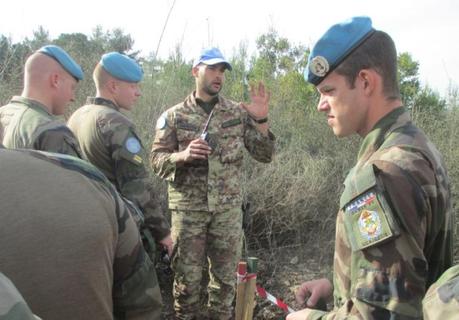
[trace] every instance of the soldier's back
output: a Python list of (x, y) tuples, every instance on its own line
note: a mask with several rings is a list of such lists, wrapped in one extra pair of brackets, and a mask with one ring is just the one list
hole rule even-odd
[(80, 157), (80, 150), (77, 141), (69, 129), (62, 120), (50, 113), (45, 106), (38, 102), (33, 100), (16, 96), (8, 104), (0, 108), (0, 142), (6, 147), (12, 149), (32, 149), (71, 155), (76, 157)]
[[(113, 283), (117, 270), (114, 266), (119, 247), (120, 232), (124, 230), (137, 231), (134, 223), (130, 220), (132, 225), (119, 225), (117, 216), (122, 205), (113, 188), (102, 174), (85, 162), (70, 156), (61, 156), (31, 151), (21, 151), (0, 149), (0, 197), (2, 201), (0, 235), (0, 270), (8, 276), (22, 294), (32, 310), (43, 319), (112, 319), (113, 309), (112, 295)], [(138, 232), (133, 232), (134, 240), (138, 240)]]
[(75, 136), (79, 143), (82, 151), (83, 157), (98, 168), (114, 183), (115, 177), (113, 165), (112, 152), (114, 148), (113, 141), (116, 137), (117, 132), (120, 128), (124, 130), (133, 127), (132, 121), (119, 111), (111, 107), (97, 104), (87, 104), (76, 110), (69, 119), (67, 124)]

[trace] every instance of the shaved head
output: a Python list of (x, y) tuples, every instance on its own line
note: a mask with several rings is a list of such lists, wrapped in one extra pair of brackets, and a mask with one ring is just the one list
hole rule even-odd
[(25, 86), (29, 86), (33, 83), (34, 85), (41, 82), (40, 80), (46, 79), (50, 74), (55, 73), (59, 73), (66, 72), (60, 64), (54, 59), (50, 57), (45, 54), (37, 52), (31, 55), (27, 60), (25, 64), (25, 68), (24, 81)]
[(66, 105), (74, 99), (74, 92), (77, 80), (61, 66), (59, 62), (43, 53), (37, 52), (29, 57), (25, 63), (24, 78), (24, 86), (22, 96), (40, 102), (48, 108), (51, 113), (56, 114), (62, 114)]

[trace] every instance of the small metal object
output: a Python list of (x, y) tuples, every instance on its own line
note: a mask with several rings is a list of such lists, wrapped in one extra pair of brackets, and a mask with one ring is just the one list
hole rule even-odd
[(200, 136), (200, 138), (208, 143), (210, 142), (210, 138), (209, 136), (208, 129), (210, 122), (211, 119), (213, 115), (215, 108), (213, 108), (208, 117), (202, 132)]

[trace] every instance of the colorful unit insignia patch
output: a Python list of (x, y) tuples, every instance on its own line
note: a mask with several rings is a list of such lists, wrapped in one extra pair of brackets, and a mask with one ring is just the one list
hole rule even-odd
[(381, 221), (378, 212), (374, 211), (364, 210), (361, 214), (358, 222), (360, 233), (363, 237), (369, 240), (376, 238), (381, 234)]
[(344, 207), (344, 221), (350, 243), (354, 251), (360, 250), (374, 245), (392, 237), (398, 234), (398, 228), (396, 224), (390, 207), (386, 204), (385, 200), (382, 196), (378, 197), (377, 193), (373, 191), (367, 191), (356, 198)]

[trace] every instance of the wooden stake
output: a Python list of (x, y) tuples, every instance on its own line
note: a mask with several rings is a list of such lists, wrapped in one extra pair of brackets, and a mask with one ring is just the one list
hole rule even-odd
[(236, 303), (235, 320), (243, 320), (243, 318), (242, 318), (245, 305), (245, 303), (244, 298), (245, 300), (246, 280), (243, 278), (246, 276), (247, 270), (247, 263), (243, 261), (240, 261), (238, 265), (237, 276), (237, 282)]
[(245, 296), (244, 300), (245, 306), (243, 311), (243, 315), (242, 320), (253, 320), (253, 314), (255, 303), (256, 280), (256, 276), (258, 259), (254, 257), (248, 257), (247, 261), (248, 273), (248, 278), (245, 290)]

